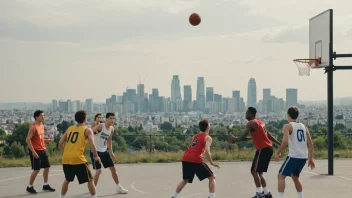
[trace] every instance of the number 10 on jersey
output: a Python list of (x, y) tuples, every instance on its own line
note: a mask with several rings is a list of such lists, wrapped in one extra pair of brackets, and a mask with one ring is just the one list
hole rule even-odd
[(66, 141), (67, 144), (69, 141), (74, 144), (74, 142), (75, 144), (78, 138), (79, 133), (77, 132), (73, 132), (71, 131)]
[(300, 129), (298, 129), (297, 132), (297, 140), (300, 142), (304, 141), (305, 142), (306, 141), (305, 138), (304, 130)]

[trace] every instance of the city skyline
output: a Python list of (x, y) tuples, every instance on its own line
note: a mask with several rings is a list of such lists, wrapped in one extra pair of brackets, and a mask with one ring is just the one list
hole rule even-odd
[[(0, 1), (0, 68), (3, 74), (0, 79), (1, 102), (48, 102), (53, 98), (73, 98), (83, 100), (88, 96), (103, 103), (107, 95), (122, 93), (128, 87), (133, 87), (140, 82), (144, 83), (146, 92), (151, 92), (151, 88), (158, 87), (160, 95), (168, 96), (170, 92), (170, 76), (177, 74), (182, 85), (191, 85), (194, 98), (196, 98), (197, 77), (202, 76), (206, 79), (204, 87), (214, 87), (215, 91), (230, 98), (232, 90), (239, 90), (243, 96), (247, 96), (247, 87), (248, 79), (255, 78), (257, 83), (257, 91), (270, 86), (272, 95), (282, 98), (286, 96), (285, 89), (292, 87), (300, 89), (300, 100), (327, 100), (327, 77), (322, 69), (311, 71), (311, 77), (298, 77), (298, 70), (292, 59), (309, 57), (309, 19), (329, 8), (334, 9), (334, 48), (339, 53), (348, 53), (352, 44), (352, 33), (350, 7), (350, 1), (345, 0), (325, 2), (315, 0), (307, 1), (299, 0), (288, 3), (278, 3), (274, 1), (191, 0), (168, 1), (156, 0), (152, 2), (120, 0), (102, 3), (98, 1), (87, 3), (68, 1), (58, 3), (54, 1)], [(350, 72), (340, 71), (334, 73), (334, 97), (350, 97), (352, 93), (345, 90), (345, 79), (349, 79)], [(202, 23), (195, 27), (189, 24), (188, 17), (193, 12), (199, 13), (202, 18)], [(351, 65), (351, 59), (334, 60), (334, 65)], [(259, 93), (258, 100), (263, 96)]]

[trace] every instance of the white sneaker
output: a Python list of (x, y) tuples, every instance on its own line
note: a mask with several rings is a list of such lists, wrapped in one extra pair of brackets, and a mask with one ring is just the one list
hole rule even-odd
[(117, 191), (118, 194), (127, 194), (128, 190), (124, 189), (121, 185), (120, 187), (118, 187), (116, 191)]

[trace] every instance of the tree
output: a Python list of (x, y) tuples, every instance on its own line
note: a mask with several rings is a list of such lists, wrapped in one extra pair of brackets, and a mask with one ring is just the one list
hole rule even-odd
[(171, 131), (173, 128), (171, 123), (169, 122), (165, 122), (161, 124), (160, 129), (164, 131)]
[(61, 123), (57, 125), (57, 129), (59, 132), (63, 134), (69, 127), (75, 124), (74, 121), (69, 121), (71, 122), (65, 121), (61, 122)]
[(2, 129), (0, 129), (0, 137), (2, 137), (6, 136), (6, 132)]
[(18, 142), (14, 142), (11, 146), (11, 156), (16, 158), (20, 158), (25, 156), (25, 154), (24, 147)]
[(26, 123), (22, 124), (16, 125), (16, 127), (13, 132), (12, 135), (10, 135), (8, 139), (9, 139), (9, 143), (10, 145), (15, 141), (19, 142), (22, 145), (26, 145), (26, 137), (27, 137), (30, 125), (30, 123)]

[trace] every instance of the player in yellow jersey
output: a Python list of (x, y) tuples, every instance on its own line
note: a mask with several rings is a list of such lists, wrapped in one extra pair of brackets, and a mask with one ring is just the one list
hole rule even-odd
[(84, 151), (88, 141), (90, 144), (90, 148), (93, 153), (94, 157), (97, 162), (102, 163), (97, 153), (96, 148), (94, 142), (94, 138), (92, 130), (86, 126), (86, 112), (82, 110), (76, 112), (75, 119), (78, 124), (74, 126), (69, 127), (65, 133), (61, 138), (59, 144), (60, 147), (63, 151), (62, 161), (64, 174), (65, 174), (65, 180), (62, 185), (61, 194), (61, 198), (65, 198), (64, 197), (68, 190), (69, 183), (73, 181), (76, 175), (79, 183), (79, 184), (88, 183), (88, 188), (92, 198), (96, 198), (96, 189), (92, 175), (86, 159), (84, 155)]

